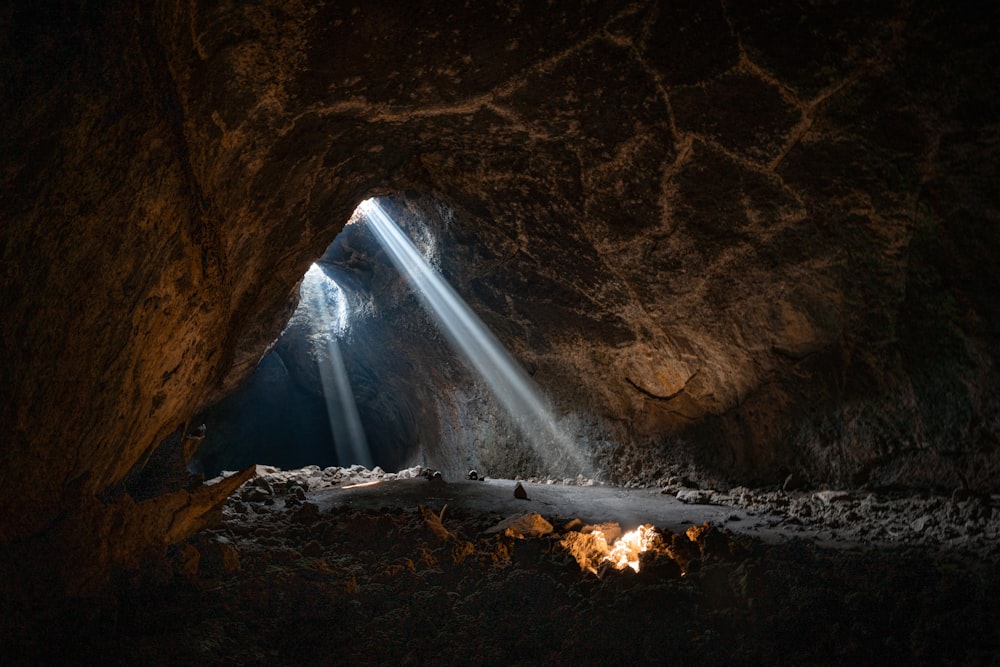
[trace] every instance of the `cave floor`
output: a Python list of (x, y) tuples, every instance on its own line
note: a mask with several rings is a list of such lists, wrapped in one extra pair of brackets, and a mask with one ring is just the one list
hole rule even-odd
[[(31, 658), (98, 660), (106, 664), (353, 664), (390, 665), (667, 664), (996, 664), (1000, 653), (1000, 560), (995, 535), (1000, 514), (992, 498), (895, 498), (838, 492), (790, 494), (737, 488), (724, 493), (678, 489), (635, 489), (521, 482), (529, 499), (514, 498), (515, 480), (446, 481), (313, 470), (287, 471), (259, 468), (260, 474), (227, 500), (221, 526), (203, 531), (142, 571), (120, 573), (113, 593), (69, 607), (23, 645)], [(585, 572), (561, 544), (569, 536), (588, 530), (583, 524), (617, 521), (625, 531), (643, 522), (659, 528), (659, 547), (642, 558), (640, 572), (602, 567)], [(536, 514), (553, 527), (547, 535), (537, 518), (500, 530), (501, 521)], [(865, 527), (853, 533), (848, 521)]]

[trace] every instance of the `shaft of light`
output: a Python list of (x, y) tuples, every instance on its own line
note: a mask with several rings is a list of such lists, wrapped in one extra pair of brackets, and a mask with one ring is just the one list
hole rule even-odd
[(318, 316), (313, 333), (314, 346), (326, 348), (314, 350), (333, 438), (338, 461), (340, 465), (360, 464), (369, 468), (373, 467), (373, 462), (352, 391), (337, 337), (346, 329), (348, 316), (346, 299), (337, 283), (331, 280), (314, 264), (307, 273), (304, 282), (314, 299), (313, 307)]
[(559, 428), (545, 398), (537, 386), (455, 291), (427, 262), (410, 241), (374, 199), (362, 203), (360, 209), (368, 220), (371, 228), (395, 265), (415, 289), (424, 306), (432, 315), (446, 338), (486, 383), (499, 402), (507, 411), (526, 440), (533, 445), (550, 471), (563, 468), (572, 472), (588, 473), (591, 467), (569, 437)]

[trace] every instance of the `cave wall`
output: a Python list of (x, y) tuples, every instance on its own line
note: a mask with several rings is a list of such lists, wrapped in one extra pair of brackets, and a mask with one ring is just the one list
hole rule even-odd
[(78, 512), (81, 502), (113, 487), (160, 442), (246, 379), (291, 314), (297, 283), (366, 196), (408, 193), (441, 206), (456, 285), (556, 401), (581, 415), (581, 433), (602, 444), (599, 463), (616, 478), (642, 480), (663, 457), (685, 457), (731, 480), (773, 481), (794, 468), (818, 483), (997, 487), (997, 175), (996, 9), (921, 3), (726, 3), (612, 2), (553, 7), (517, 2), (461, 8), (450, 3), (351, 5), (339, 3), (61, 3), (52, 7), (15, 3), (0, 10), (2, 213), (0, 415), (5, 461), (0, 474), (0, 542), (36, 533)]

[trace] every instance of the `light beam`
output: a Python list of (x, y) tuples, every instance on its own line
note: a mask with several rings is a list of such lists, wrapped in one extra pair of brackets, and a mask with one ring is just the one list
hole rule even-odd
[(375, 199), (368, 199), (358, 208), (369, 222), (370, 227), (396, 267), (408, 280), (452, 346), (479, 375), (511, 417), (521, 433), (535, 448), (550, 472), (562, 470), (590, 476), (591, 467), (579, 449), (558, 425), (546, 398), (534, 382), (448, 283), (428, 263)]
[(303, 280), (301, 294), (313, 300), (313, 309), (317, 316), (315, 320), (311, 337), (314, 348), (313, 353), (317, 363), (338, 462), (342, 466), (359, 464), (372, 469), (373, 460), (361, 422), (339, 345), (339, 337), (346, 331), (348, 323), (347, 301), (339, 285), (329, 277), (314, 263), (307, 272)]

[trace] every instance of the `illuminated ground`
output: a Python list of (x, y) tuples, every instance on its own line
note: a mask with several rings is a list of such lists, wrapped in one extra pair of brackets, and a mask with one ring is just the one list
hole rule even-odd
[[(942, 500), (942, 514), (929, 510), (932, 500), (823, 496), (745, 490), (702, 496), (706, 501), (740, 497), (743, 506), (683, 503), (662, 491), (523, 483), (529, 500), (515, 499), (512, 480), (434, 482), (423, 478), (389, 480), (368, 474), (313, 470), (268, 473), (248, 483), (227, 503), (223, 525), (172, 551), (169, 560), (141, 572), (123, 573), (115, 596), (67, 610), (31, 637), (25, 649), (32, 657), (51, 652), (55, 660), (94, 655), (111, 664), (369, 664), (376, 665), (663, 664), (990, 664), (997, 652), (1000, 587), (996, 542), (977, 541), (972, 533), (994, 535), (997, 511), (989, 498)], [(639, 573), (602, 568), (599, 576), (584, 572), (560, 544), (583, 527), (574, 518), (589, 522), (618, 520), (626, 530), (639, 521), (655, 523), (672, 552), (645, 559)], [(853, 514), (857, 524), (882, 512), (882, 523), (895, 531), (889, 512), (905, 515), (904, 506), (924, 512), (923, 545), (916, 534), (898, 546), (852, 546), (848, 528), (835, 549), (815, 544), (831, 538), (829, 524)], [(523, 538), (492, 530), (506, 518), (536, 512), (554, 526), (549, 535)], [(963, 535), (928, 544), (929, 533), (949, 534), (939, 520), (949, 512), (973, 516)], [(836, 509), (814, 525), (791, 521), (806, 505)], [(785, 507), (762, 511), (764, 501), (786, 495)]]

